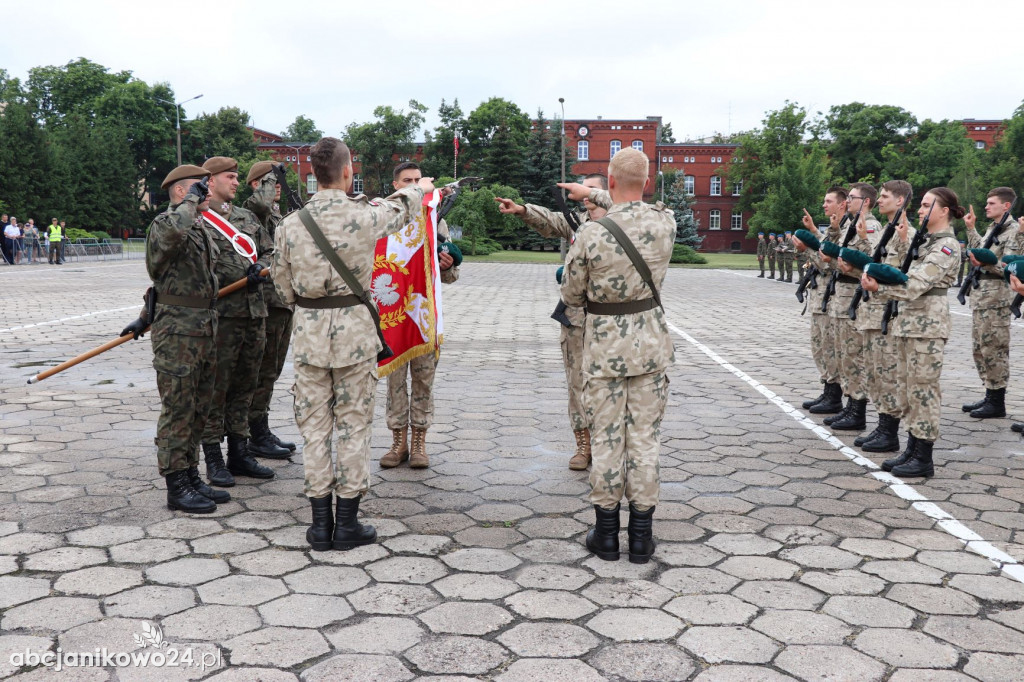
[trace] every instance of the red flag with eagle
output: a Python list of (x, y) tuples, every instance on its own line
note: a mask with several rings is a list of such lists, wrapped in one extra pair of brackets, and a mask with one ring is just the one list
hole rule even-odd
[(440, 272), (437, 249), (437, 221), (436, 210), (441, 200), (440, 190), (435, 191), (424, 196), (423, 209), (417, 220), (396, 233), (378, 241), (376, 247), (370, 293), (379, 310), (384, 338), (395, 355), (378, 363), (379, 375), (383, 377), (400, 368), (412, 359), (428, 353), (438, 353), (443, 340), (443, 325)]

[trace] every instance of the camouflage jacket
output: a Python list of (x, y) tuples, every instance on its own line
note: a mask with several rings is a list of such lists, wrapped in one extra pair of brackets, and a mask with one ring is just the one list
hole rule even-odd
[[(405, 188), (384, 199), (369, 200), (364, 194), (351, 198), (344, 191), (336, 189), (321, 190), (311, 197), (306, 207), (328, 240), (365, 290), (370, 291), (376, 240), (400, 230), (417, 217), (422, 208), (423, 191), (417, 186)], [(298, 308), (294, 320), (293, 352), (295, 361), (322, 368), (341, 368), (374, 359), (381, 348), (374, 322), (364, 305), (343, 308), (323, 309)], [(319, 249), (300, 218), (297, 211), (286, 216), (277, 229), (272, 274), (278, 293), (286, 304), (294, 304), (296, 296), (311, 298), (346, 295), (353, 293)]]
[[(594, 377), (630, 377), (662, 371), (674, 362), (674, 351), (663, 309), (657, 308), (634, 314), (618, 315), (587, 314), (584, 330), (583, 374)], [(643, 300), (651, 297), (650, 291), (614, 237), (604, 226), (594, 222), (588, 222), (579, 229), (567, 256), (561, 287), (562, 299), (568, 306), (584, 306), (587, 300), (604, 303), (615, 303)], [(676, 227), (672, 211), (659, 202), (653, 206), (642, 202), (614, 204), (606, 215), (617, 223), (649, 266), (654, 284), (661, 291), (673, 249)]]
[(159, 304), (160, 294), (191, 296), (212, 300), (216, 297), (219, 285), (215, 271), (220, 252), (204, 226), (197, 210), (197, 198), (191, 194), (181, 203), (171, 207), (156, 217), (150, 226), (146, 241), (146, 267), (158, 297), (157, 320), (151, 321), (154, 332), (208, 337), (214, 333), (216, 310)]
[(757, 242), (757, 249), (756, 254), (759, 260), (763, 259), (767, 255), (768, 249), (767, 241), (765, 239), (759, 238)]
[[(835, 293), (830, 302), (830, 313), (835, 316), (844, 317), (848, 316), (848, 310), (858, 285), (856, 281), (844, 281), (840, 279), (836, 281)], [(873, 215), (868, 214), (865, 219), (866, 227), (868, 231), (869, 239), (862, 239), (855, 233), (849, 243), (847, 247), (870, 255), (874, 249), (870, 237), (874, 235), (880, 235), (881, 225)], [(844, 240), (848, 229), (844, 227), (839, 233), (839, 239)], [(855, 275), (849, 275), (855, 279)], [(837, 242), (841, 245), (842, 241)], [(879, 238), (876, 236), (875, 241)]]
[[(254, 214), (246, 209), (227, 204), (217, 205), (211, 201), (210, 209), (228, 221), (238, 230), (248, 235), (256, 243), (259, 264), (264, 268), (269, 267), (273, 254), (273, 244), (267, 232)], [(219, 249), (220, 255), (217, 262), (216, 273), (222, 286), (226, 286), (246, 277), (246, 272), (252, 262), (236, 252), (229, 241), (221, 233), (207, 224), (206, 229)], [(240, 317), (263, 318), (267, 317), (267, 309), (260, 287), (254, 292), (245, 287), (241, 290), (217, 300), (217, 310), (220, 317)]]
[(767, 243), (767, 259), (771, 261), (775, 261), (779, 255), (777, 250), (778, 248), (778, 240), (770, 240), (765, 243)]
[[(876, 295), (870, 295), (868, 299), (863, 301), (858, 308), (856, 320), (854, 326), (859, 331), (880, 331), (887, 301)], [(899, 238), (898, 233), (894, 233), (887, 246), (886, 255), (881, 262), (897, 268), (901, 267), (910, 245), (916, 233), (916, 229), (908, 225), (907, 242)], [(859, 278), (863, 272), (855, 268), (851, 273)]]
[[(951, 286), (955, 280), (959, 266), (958, 242), (951, 229), (929, 235), (919, 251), (918, 259), (913, 262), (908, 273), (908, 282), (902, 285), (879, 285), (878, 299), (899, 301), (898, 315), (893, 329), (897, 336), (913, 338), (936, 338), (947, 339), (951, 332), (951, 318), (948, 299), (943, 290)], [(941, 290), (943, 295), (932, 295), (932, 290)]]
[[(981, 268), (982, 276), (979, 280), (979, 287), (970, 293), (971, 309), (987, 309), (1007, 307), (1011, 304), (1014, 294), (1004, 282), (1002, 263), (992, 266), (986, 265)], [(1005, 255), (1024, 255), (1024, 236), (1020, 232), (1018, 224), (1011, 216), (1004, 230), (990, 248), (1000, 260)], [(999, 221), (992, 221), (983, 238), (976, 229), (967, 231), (968, 248), (982, 248), (988, 235)]]
[(792, 242), (783, 236), (777, 245), (778, 259), (784, 262), (792, 262), (796, 250)]
[[(283, 218), (278, 203), (275, 199), (277, 179), (275, 173), (267, 173), (262, 179), (260, 184), (249, 198), (244, 202), (243, 207), (254, 214), (267, 232), (272, 243), (273, 242), (276, 229)], [(268, 281), (262, 287), (263, 298), (268, 307), (291, 309), (280, 299), (272, 282)]]

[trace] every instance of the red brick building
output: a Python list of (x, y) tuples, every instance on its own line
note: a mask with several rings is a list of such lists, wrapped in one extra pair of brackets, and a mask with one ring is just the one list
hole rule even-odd
[(316, 193), (316, 180), (313, 174), (309, 155), (313, 143), (286, 143), (281, 136), (261, 129), (251, 128), (258, 150), (269, 152), (274, 162), (282, 162), (297, 171), (298, 176), (305, 185), (308, 194)]
[(967, 136), (974, 141), (977, 148), (982, 150), (991, 148), (1002, 135), (1005, 130), (1005, 121), (1001, 120), (989, 120), (965, 119), (960, 122), (965, 126), (967, 132)]

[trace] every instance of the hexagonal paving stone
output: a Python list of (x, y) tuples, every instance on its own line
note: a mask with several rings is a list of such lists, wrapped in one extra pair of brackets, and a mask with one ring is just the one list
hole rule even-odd
[(772, 579), (787, 580), (793, 577), (800, 568), (791, 563), (768, 557), (754, 556), (735, 556), (728, 559), (720, 564), (716, 569), (742, 579), (753, 580), (768, 580)]
[(229, 658), (231, 665), (266, 665), (282, 667), (290, 667), (322, 655), (331, 650), (327, 642), (316, 630), (275, 627), (265, 627), (254, 632), (247, 633), (224, 642), (224, 647), (230, 651)]
[(267, 576), (280, 576), (303, 568), (310, 563), (309, 558), (302, 552), (276, 548), (272, 548), (231, 557), (229, 561), (231, 565), (248, 574)]
[(750, 663), (767, 663), (777, 654), (781, 646), (761, 634), (743, 627), (729, 626), (716, 627), (704, 626), (690, 627), (678, 640), (678, 644), (709, 663), (713, 664), (727, 662)]
[(1020, 678), (1021, 667), (1024, 662), (1024, 657), (984, 653), (973, 653), (964, 669), (965, 672), (980, 680), (988, 682), (1016, 680)]
[(752, 534), (736, 534), (720, 533), (707, 540), (706, 544), (726, 554), (735, 555), (764, 555), (777, 551), (782, 548), (781, 543)]
[(8, 577), (0, 577), (0, 609), (5, 609), (12, 606), (44, 597), (50, 594), (50, 581), (42, 578)]
[(539, 539), (526, 542), (512, 549), (513, 554), (521, 558), (536, 563), (549, 563), (570, 564), (590, 554), (586, 548), (579, 543), (570, 541), (551, 539)]
[(11, 654), (28, 651), (40, 654), (54, 649), (54, 642), (48, 638), (36, 636), (4, 634), (0, 636), (0, 651), (7, 655), (0, 656), (0, 677), (5, 678), (12, 675), (20, 669), (11, 660)]
[(382, 544), (393, 552), (435, 556), (451, 546), (452, 542), (450, 538), (442, 535), (402, 535), (387, 540)]
[(782, 558), (806, 567), (825, 569), (845, 569), (852, 568), (861, 563), (862, 557), (852, 552), (848, 552), (834, 547), (811, 545), (807, 545), (785, 550), (779, 554)]
[(537, 517), (525, 520), (517, 525), (517, 529), (526, 536), (536, 538), (557, 538), (566, 539), (586, 531), (588, 527), (572, 518), (564, 517), (551, 518), (547, 517)]
[(812, 589), (798, 583), (779, 581), (750, 581), (741, 585), (732, 592), (734, 596), (764, 608), (814, 610), (825, 600), (824, 595)]
[(590, 663), (605, 674), (633, 682), (639, 682), (645, 680), (659, 680), (663, 682), (680, 682), (687, 679), (695, 668), (693, 661), (683, 652), (674, 646), (666, 644), (644, 643), (628, 643), (607, 646), (590, 659)]
[(343, 595), (361, 588), (370, 582), (370, 578), (362, 569), (350, 567), (313, 566), (285, 576), (284, 580), (291, 589), (297, 592), (330, 595)]
[(150, 619), (171, 615), (192, 607), (196, 602), (194, 593), (189, 589), (158, 586), (143, 586), (106, 597), (103, 601), (103, 607), (106, 615)]
[(254, 576), (232, 575), (198, 586), (198, 592), (201, 600), (210, 604), (241, 605), (257, 605), (274, 599), (288, 593), (285, 585), (279, 580), (270, 578)]
[(103, 618), (97, 603), (94, 599), (66, 597), (48, 597), (20, 605), (6, 610), (0, 618), (0, 628), (8, 631), (20, 629), (35, 629), (63, 631), (78, 625)]
[(624, 558), (620, 561), (606, 561), (594, 556), (582, 561), (582, 566), (592, 571), (597, 577), (620, 580), (645, 579), (651, 578), (661, 568), (654, 562), (639, 564), (632, 563)]
[(105, 549), (86, 547), (59, 547), (30, 555), (24, 562), (24, 568), (31, 571), (66, 572), (107, 562), (107, 555)]
[(543, 680), (547, 682), (600, 682), (605, 679), (594, 669), (581, 661), (561, 659), (520, 659), (514, 663), (503, 673), (496, 678), (496, 682), (533, 682), (537, 680)]
[(582, 597), (566, 591), (542, 591), (526, 590), (516, 594), (506, 600), (506, 604), (521, 616), (531, 619), (545, 619), (574, 620), (597, 610), (597, 606)]
[(500, 599), (516, 592), (521, 589), (520, 585), (501, 576), (482, 574), (461, 573), (444, 577), (431, 585), (445, 597), (462, 600), (491, 600)]
[(1008, 603), (1024, 602), (1024, 587), (1019, 582), (998, 576), (964, 575), (956, 575), (949, 582), (950, 587), (972, 595), (980, 599), (991, 601), (1010, 602)]
[(348, 600), (357, 611), (361, 612), (377, 614), (410, 615), (422, 611), (438, 604), (441, 600), (434, 591), (426, 587), (414, 585), (386, 584), (380, 584), (365, 588), (349, 595)]
[(110, 547), (111, 560), (118, 563), (151, 564), (166, 561), (180, 556), (187, 555), (190, 551), (187, 544), (181, 540), (159, 539), (143, 539)]
[(365, 570), (371, 577), (379, 582), (426, 584), (443, 577), (449, 573), (443, 564), (435, 559), (420, 557), (392, 557), (365, 566)]
[(846, 637), (853, 632), (853, 628), (832, 616), (804, 611), (768, 610), (749, 626), (777, 640), (789, 644), (828, 644), (843, 645)]
[(503, 503), (490, 503), (476, 506), (466, 512), (471, 517), (479, 521), (496, 522), (501, 523), (514, 521), (531, 516), (535, 513), (532, 510), (526, 507), (520, 505)]
[(854, 641), (854, 645), (858, 650), (898, 668), (952, 668), (957, 666), (959, 655), (954, 647), (941, 643), (922, 633), (910, 630), (869, 628), (860, 633)]
[(132, 569), (106, 566), (97, 566), (62, 575), (54, 584), (54, 589), (66, 594), (103, 596), (116, 593), (143, 584), (142, 571)]
[(268, 544), (266, 540), (255, 534), (239, 532), (226, 532), (194, 539), (191, 543), (195, 554), (241, 554), (265, 548)]
[(72, 652), (89, 652), (102, 648), (113, 654), (132, 651), (137, 648), (133, 635), (142, 633), (141, 625), (139, 621), (133, 619), (119, 618), (110, 618), (77, 626), (61, 634), (58, 639), (59, 646), (65, 651)]
[(915, 558), (920, 563), (931, 566), (948, 573), (966, 573), (987, 574), (993, 571), (993, 564), (986, 558), (960, 550), (958, 551), (920, 551)]
[(834, 671), (843, 671), (846, 679), (862, 682), (878, 682), (886, 675), (886, 668), (883, 664), (845, 646), (807, 645), (809, 646), (789, 646), (775, 658), (774, 665), (802, 680), (826, 680), (835, 679)]
[(524, 657), (555, 657), (580, 658), (598, 645), (600, 641), (586, 630), (578, 626), (560, 623), (524, 623), (516, 626), (498, 636), (498, 641), (518, 655)]
[(577, 590), (593, 580), (594, 576), (588, 572), (577, 568), (548, 564), (544, 565), (527, 566), (517, 572), (514, 578), (517, 583), (527, 588), (569, 590)]
[(672, 567), (684, 567), (688, 566), (701, 567), (711, 566), (724, 558), (723, 554), (711, 548), (701, 544), (695, 545), (691, 544), (669, 543), (658, 542), (655, 552), (655, 558)]
[(679, 594), (699, 594), (722, 593), (728, 592), (741, 582), (738, 578), (710, 568), (684, 568), (665, 571), (658, 580), (661, 585)]
[(429, 673), (481, 675), (502, 665), (512, 656), (498, 644), (470, 637), (456, 636), (442, 636), (422, 642), (406, 653), (405, 657), (421, 670)]
[(152, 537), (190, 540), (222, 531), (223, 529), (220, 523), (216, 520), (188, 518), (174, 518), (148, 527), (147, 532)]
[(379, 544), (371, 544), (340, 552), (321, 552), (316, 555), (317, 563), (350, 566), (357, 566), (366, 564), (389, 556), (389, 551)]
[(432, 631), (436, 633), (471, 635), (483, 635), (499, 629), (512, 622), (513, 618), (507, 611), (495, 605), (472, 602), (448, 602), (420, 614), (419, 618)]
[(879, 560), (868, 562), (862, 567), (862, 571), (879, 576), (888, 582), (901, 583), (918, 583), (936, 585), (942, 585), (944, 573), (934, 568), (912, 561), (889, 561)]
[(861, 625), (871, 627), (899, 627), (908, 628), (913, 624), (915, 616), (913, 611), (886, 599), (877, 597), (834, 596), (822, 607), (823, 611), (853, 625)]
[(389, 656), (357, 654), (341, 654), (327, 659), (308, 669), (302, 673), (302, 680), (310, 682), (363, 682), (369, 680), (376, 682), (402, 682), (416, 677), (402, 663), (399, 659)]
[(925, 624), (924, 632), (951, 643), (969, 651), (982, 651), (998, 653), (1024, 654), (1024, 634), (993, 622), (970, 617), (950, 616), (931, 616)]
[(181, 640), (205, 640), (220, 641), (261, 627), (261, 621), (256, 611), (251, 608), (235, 606), (198, 606), (164, 618), (161, 623), (165, 636)]
[(586, 623), (587, 627), (604, 636), (617, 641), (639, 641), (667, 639), (674, 636), (682, 626), (682, 621), (661, 611), (650, 609), (605, 609)]
[(474, 549), (461, 549), (439, 557), (443, 562), (455, 570), (484, 573), (500, 573), (514, 568), (520, 564), (521, 560), (509, 552), (493, 549)]
[(800, 582), (826, 593), (831, 594), (873, 595), (880, 593), (885, 588), (886, 583), (880, 579), (857, 570), (839, 570), (826, 573), (814, 571), (804, 573), (800, 578)]
[(178, 586), (198, 585), (230, 574), (230, 568), (227, 563), (221, 559), (205, 558), (184, 558), (146, 568), (146, 577), (151, 581), (163, 584)]
[(292, 594), (262, 605), (257, 609), (266, 624), (290, 627), (322, 628), (330, 624), (345, 620), (353, 615), (352, 609), (343, 598), (319, 595)]
[(603, 605), (623, 607), (652, 608), (660, 607), (673, 597), (673, 591), (654, 583), (644, 580), (631, 580), (623, 582), (609, 582), (593, 583), (582, 592), (583, 596)]
[(679, 597), (671, 601), (663, 607), (667, 611), (693, 624), (706, 625), (737, 625), (746, 623), (757, 614), (758, 608), (729, 595), (717, 594), (710, 595), (696, 595)]
[(395, 654), (400, 653), (419, 643), (426, 633), (413, 619), (393, 617), (371, 617), (356, 625), (343, 627), (326, 635), (337, 650), (344, 652), (376, 654)]
[(910, 584), (899, 584), (892, 587), (887, 594), (886, 598), (906, 605), (918, 611), (928, 614), (955, 615), (972, 615), (977, 613), (980, 607), (977, 601), (972, 597), (949, 587), (938, 587)]
[(140, 539), (146, 536), (142, 527), (134, 526), (117, 526), (100, 524), (92, 527), (74, 531), (68, 534), (67, 539), (70, 544), (101, 547), (108, 547)]

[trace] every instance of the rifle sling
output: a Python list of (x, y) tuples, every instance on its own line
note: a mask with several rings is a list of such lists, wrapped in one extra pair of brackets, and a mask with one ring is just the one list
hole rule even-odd
[(621, 228), (612, 218), (606, 216), (596, 221), (609, 231), (622, 248), (645, 283), (651, 291), (653, 300), (657, 306), (663, 308), (658, 289), (654, 284), (650, 269), (637, 250), (635, 246)]

